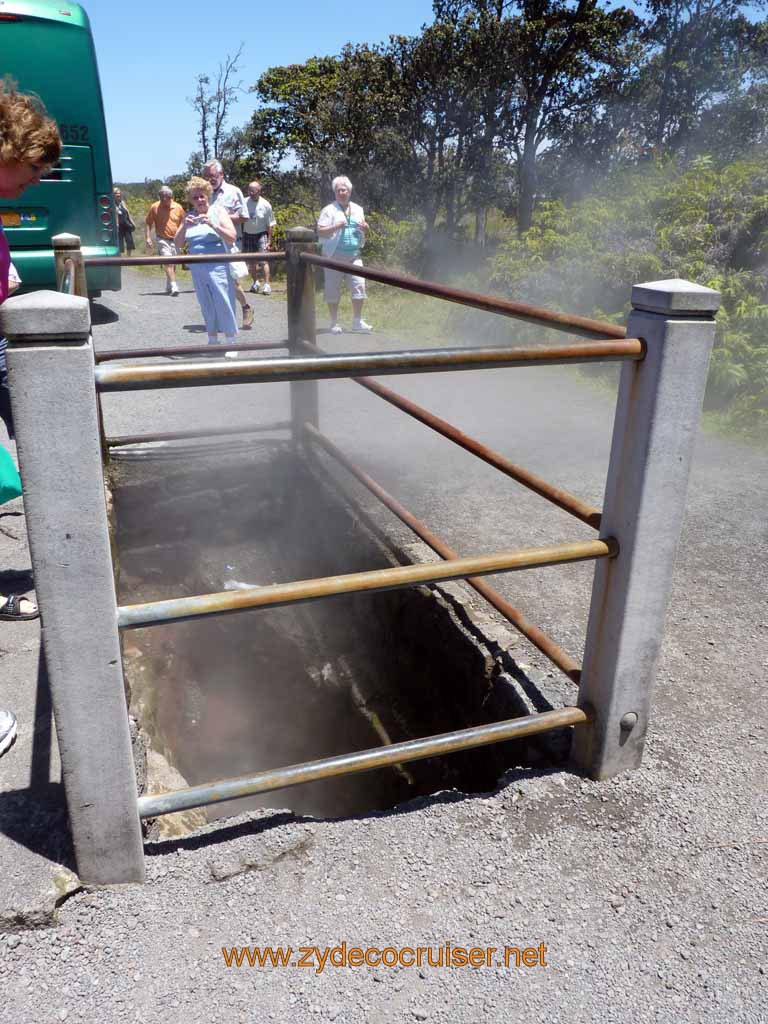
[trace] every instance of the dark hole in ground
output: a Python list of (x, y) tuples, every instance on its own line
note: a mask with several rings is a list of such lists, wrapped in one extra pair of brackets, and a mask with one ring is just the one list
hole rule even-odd
[[(505, 668), (505, 658), (450, 599), (449, 588), (420, 588), (347, 596), (276, 609), (251, 611), (128, 631), (123, 636), (124, 663), (133, 708), (152, 745), (193, 785), (489, 722), (529, 711)], [(295, 452), (287, 442), (248, 440), (220, 446), (131, 448), (113, 460), (112, 480), (116, 514), (120, 604), (221, 591), (244, 583), (261, 585), (398, 565), (392, 545), (361, 508), (343, 497), (325, 463)], [(229, 815), (254, 806), (290, 807), (297, 812), (332, 817), (389, 808), (407, 799), (453, 786), (471, 792), (491, 790), (505, 767), (541, 756), (541, 745), (520, 741), (357, 775), (335, 778), (209, 808), (209, 817)]]

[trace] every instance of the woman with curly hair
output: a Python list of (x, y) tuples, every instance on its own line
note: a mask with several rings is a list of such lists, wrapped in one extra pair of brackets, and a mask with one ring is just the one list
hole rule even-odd
[(17, 198), (28, 186), (38, 183), (46, 171), (59, 160), (62, 146), (56, 123), (48, 116), (42, 103), (37, 97), (19, 93), (14, 82), (7, 78), (0, 83), (0, 197), (5, 198)]
[[(221, 204), (209, 205), (213, 189), (210, 182), (194, 175), (188, 182), (186, 188), (188, 202), (192, 209), (186, 216), (175, 237), (177, 250), (187, 243), (189, 255), (205, 255), (229, 253), (236, 238), (236, 229), (228, 213)], [(209, 345), (214, 346), (219, 343), (218, 334), (223, 333), (226, 345), (235, 345), (238, 331), (235, 313), (236, 294), (235, 283), (228, 262), (191, 264), (193, 284), (206, 326)], [(235, 358), (238, 352), (231, 348), (224, 356)]]
[[(0, 198), (17, 199), (28, 186), (37, 184), (52, 165), (58, 161), (61, 153), (61, 142), (56, 124), (47, 115), (42, 103), (35, 97), (19, 93), (13, 80), (5, 79), (0, 84)], [(16, 621), (36, 618), (39, 613), (35, 604), (26, 598), (13, 594), (6, 598), (0, 597), (0, 619)], [(10, 438), (14, 436), (12, 415), (8, 398), (5, 353), (6, 341), (0, 337), (0, 414), (5, 422)], [(8, 244), (0, 222), (0, 303), (4, 302), (9, 293), (11, 260)], [(16, 739), (17, 727), (15, 716), (9, 711), (0, 710), (0, 757), (6, 752)]]

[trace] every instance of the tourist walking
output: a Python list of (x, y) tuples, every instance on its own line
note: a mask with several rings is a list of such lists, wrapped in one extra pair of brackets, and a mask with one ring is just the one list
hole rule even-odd
[[(332, 183), (335, 200), (321, 211), (317, 224), (317, 232), (320, 239), (323, 255), (356, 266), (363, 266), (360, 254), (365, 242), (365, 233), (368, 228), (362, 207), (351, 201), (352, 183), (347, 176), (337, 176)], [(346, 282), (350, 289), (353, 312), (352, 332), (369, 333), (374, 329), (362, 318), (363, 304), (366, 297), (365, 279), (358, 275), (324, 268), (325, 298), (330, 313), (330, 332), (339, 335), (343, 330), (338, 321), (338, 310), (342, 282)]]
[[(214, 159), (207, 162), (203, 169), (203, 176), (212, 186), (210, 201), (211, 206), (222, 206), (227, 213), (237, 232), (241, 224), (246, 218), (245, 200), (242, 191), (236, 186), (224, 180), (223, 168), (220, 162)], [(233, 270), (229, 269), (235, 284), (236, 299), (242, 308), (243, 322), (243, 330), (250, 330), (253, 323), (253, 310), (247, 300), (242, 287)]]
[[(236, 237), (236, 229), (223, 206), (210, 206), (211, 183), (202, 178), (193, 176), (187, 184), (187, 198), (192, 211), (186, 215), (175, 237), (175, 244), (180, 249), (186, 242), (190, 255), (206, 255), (230, 252)], [(238, 332), (235, 310), (235, 282), (228, 262), (190, 264), (193, 282), (206, 326), (209, 345), (219, 345), (219, 333), (223, 334), (227, 344), (235, 344)], [(226, 356), (235, 357), (237, 352), (227, 351)]]
[(129, 257), (135, 248), (133, 234), (136, 227), (135, 223), (125, 203), (120, 189), (116, 187), (113, 190), (118, 231), (120, 253), (126, 252)]
[(248, 260), (248, 254), (271, 251), (273, 230), (276, 225), (276, 221), (271, 204), (261, 194), (262, 186), (258, 180), (253, 180), (248, 187), (249, 194), (245, 202), (247, 216), (242, 225), (242, 246), (252, 281), (251, 292), (257, 294), (261, 288), (257, 278), (259, 267), (263, 269), (264, 284), (262, 294), (271, 295), (270, 263)]
[[(149, 251), (153, 246), (151, 231), (155, 229), (155, 243), (158, 256), (176, 256), (178, 252), (175, 243), (175, 237), (185, 217), (185, 210), (180, 204), (174, 201), (171, 188), (165, 185), (160, 188), (158, 201), (151, 205), (145, 219), (146, 235), (146, 246)], [(166, 295), (178, 296), (179, 291), (176, 279), (176, 269), (174, 264), (162, 266), (166, 277)]]

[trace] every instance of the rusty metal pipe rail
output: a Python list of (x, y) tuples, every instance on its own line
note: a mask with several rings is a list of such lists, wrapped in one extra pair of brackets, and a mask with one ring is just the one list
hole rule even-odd
[[(354, 378), (355, 382), (383, 399), (529, 489), (595, 529), (599, 529), (601, 514), (599, 509), (584, 502), (564, 489), (553, 486), (542, 478), (518, 465), (412, 401), (367, 377)], [(323, 351), (309, 342), (303, 342), (302, 347), (315, 353)]]
[(412, 740), (238, 777), (158, 795), (139, 797), (138, 802), (138, 815), (144, 819), (286, 788), (319, 780), (347, 775), (489, 745), (566, 727), (588, 724), (589, 719), (584, 710), (574, 707), (565, 708)]
[[(457, 560), (461, 556), (376, 481), (350, 459), (327, 437), (311, 424), (307, 423), (304, 428), (307, 435), (343, 466), (407, 526), (441, 557), (446, 560)], [(484, 580), (468, 576), (465, 581), (492, 606), (575, 684), (579, 685), (581, 673), (580, 665), (564, 651), (546, 633), (528, 621), (520, 611), (503, 597)]]
[[(235, 262), (239, 261), (250, 262), (277, 262), (286, 260), (286, 252), (274, 252), (253, 254), (240, 252), (203, 255), (154, 256), (128, 257), (117, 256), (109, 257), (86, 257), (83, 261), (86, 271), (89, 266), (103, 267), (116, 266), (120, 267), (139, 266), (189, 265), (198, 264)], [(258, 259), (248, 259), (251, 255), (258, 256)]]
[(474, 370), (559, 363), (579, 363), (621, 360), (639, 360), (643, 358), (644, 344), (640, 339), (626, 339), (622, 341), (580, 343), (576, 345), (522, 348), (453, 348), (426, 350), (262, 359), (255, 361), (209, 361), (175, 366), (137, 365), (121, 367), (98, 364), (95, 371), (96, 386), (101, 391), (121, 391), (223, 384), (354, 378), (371, 373), (378, 375), (400, 375), (416, 373)]
[(107, 448), (114, 448), (138, 444), (163, 442), (189, 439), (261, 433), (292, 428), (292, 420), (283, 420), (270, 423), (218, 428), (203, 428), (181, 431), (152, 434), (122, 435), (105, 438), (105, 444)]
[[(537, 306), (503, 299), (451, 287), (435, 282), (429, 282), (398, 273), (368, 266), (354, 266), (355, 275), (402, 289), (449, 301), (476, 309), (526, 321), (557, 330), (590, 338), (623, 339), (626, 335), (625, 328), (606, 322), (576, 315), (562, 314)], [(350, 263), (308, 253), (301, 253), (300, 258), (304, 262), (338, 271), (345, 274), (350, 274)]]
[[(108, 361), (189, 355), (207, 355), (212, 356), (212, 350), (216, 346), (204, 345), (113, 350), (106, 350), (94, 353), (95, 362), (99, 363)], [(239, 343), (226, 346), (228, 350), (250, 351), (274, 350), (288, 347), (288, 339), (283, 341)]]
[(616, 541), (610, 539), (576, 542), (539, 548), (497, 552), (490, 555), (465, 557), (436, 564), (418, 564), (259, 587), (123, 606), (118, 607), (118, 627), (135, 628), (174, 621), (182, 621), (203, 616), (236, 612), (252, 608), (277, 607), (346, 594), (383, 591), (441, 581), (615, 556), (618, 551)]

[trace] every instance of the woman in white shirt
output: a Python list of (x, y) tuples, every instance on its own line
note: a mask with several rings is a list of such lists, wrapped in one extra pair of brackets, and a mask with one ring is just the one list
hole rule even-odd
[[(365, 241), (365, 233), (368, 228), (362, 207), (351, 201), (352, 184), (347, 176), (338, 176), (331, 182), (336, 200), (324, 208), (317, 221), (317, 232), (321, 242), (323, 255), (356, 266), (363, 266), (360, 254)], [(365, 279), (360, 276), (324, 268), (324, 290), (331, 320), (330, 332), (339, 335), (343, 330), (338, 321), (338, 307), (340, 299), (342, 281), (347, 281), (350, 288), (353, 311), (353, 332), (370, 333), (373, 329), (362, 317), (363, 304), (366, 297)]]

